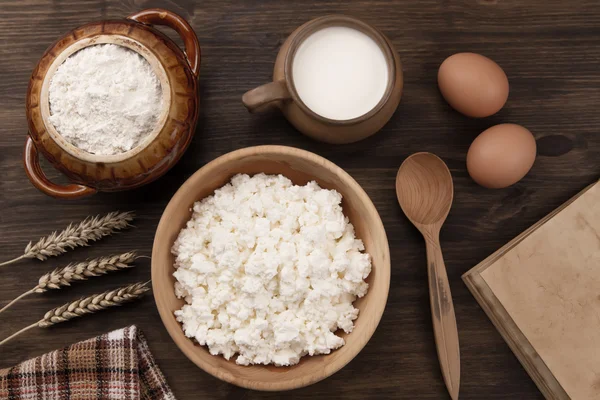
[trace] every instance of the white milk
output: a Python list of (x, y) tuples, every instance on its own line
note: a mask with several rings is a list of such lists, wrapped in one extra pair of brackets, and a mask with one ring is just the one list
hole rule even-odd
[(292, 70), (294, 83), (299, 96), (306, 106), (319, 115), (333, 120), (349, 120), (364, 115), (377, 105), (385, 93), (388, 81), (388, 71), (386, 59), (382, 50), (371, 37), (355, 29), (339, 26), (325, 28), (312, 34), (301, 43), (294, 57)]

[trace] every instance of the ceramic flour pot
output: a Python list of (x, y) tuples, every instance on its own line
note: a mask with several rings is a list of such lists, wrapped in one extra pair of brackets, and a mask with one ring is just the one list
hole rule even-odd
[[(335, 144), (352, 143), (366, 138), (376, 133), (389, 121), (399, 104), (403, 88), (403, 74), (401, 61), (390, 40), (376, 28), (358, 19), (343, 15), (329, 15), (314, 19), (297, 28), (284, 42), (276, 58), (273, 73), (273, 81), (251, 90), (244, 94), (242, 102), (250, 112), (262, 111), (275, 106), (279, 108), (287, 119), (301, 132), (317, 140)], [(325, 28), (338, 26), (355, 29), (369, 36), (380, 48), (386, 60), (388, 72), (388, 81), (384, 95), (376, 106), (364, 115), (349, 120), (336, 120), (324, 117), (311, 110), (301, 99), (296, 88), (293, 75), (293, 61), (299, 47), (310, 35)]]
[[(76, 198), (102, 191), (120, 191), (142, 186), (160, 177), (178, 161), (190, 143), (197, 123), (199, 99), (198, 92), (198, 79), (200, 64), (200, 48), (198, 40), (190, 25), (179, 15), (160, 9), (147, 9), (121, 20), (110, 20), (90, 23), (70, 31), (49, 47), (33, 71), (27, 94), (26, 108), (29, 131), (24, 148), (24, 164), (26, 172), (33, 185), (46, 194), (59, 198)], [(147, 60), (161, 83), (163, 107), (156, 128), (132, 150), (115, 155), (97, 155), (77, 148), (62, 137), (48, 120), (50, 115), (49, 92), (50, 81), (57, 68), (72, 54), (88, 46), (109, 43), (123, 46), (136, 52)], [(62, 172), (73, 183), (66, 185), (61, 185), (51, 182), (44, 174), (39, 163), (39, 153), (43, 154), (53, 166)], [(168, 37), (152, 26), (163, 25), (174, 29), (181, 37), (185, 46), (185, 53)]]

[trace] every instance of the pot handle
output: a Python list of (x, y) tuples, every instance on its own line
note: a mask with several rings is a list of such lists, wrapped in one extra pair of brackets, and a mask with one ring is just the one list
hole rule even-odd
[(187, 60), (196, 78), (199, 78), (199, 72), (201, 52), (198, 39), (194, 31), (187, 21), (177, 14), (167, 10), (159, 8), (150, 8), (130, 15), (126, 18), (148, 25), (161, 25), (169, 27), (176, 31), (182, 39), (184, 43)]
[(24, 150), (23, 158), (25, 171), (29, 179), (34, 186), (41, 191), (46, 194), (53, 197), (63, 199), (73, 199), (97, 193), (96, 189), (81, 185), (76, 184), (60, 185), (52, 183), (44, 174), (39, 163), (39, 157), (37, 149), (31, 137), (27, 134)]
[(267, 109), (266, 105), (273, 102), (290, 99), (291, 96), (287, 88), (286, 82), (283, 80), (268, 83), (255, 88), (245, 93), (242, 97), (242, 102), (249, 112), (253, 113), (257, 111), (261, 111)]

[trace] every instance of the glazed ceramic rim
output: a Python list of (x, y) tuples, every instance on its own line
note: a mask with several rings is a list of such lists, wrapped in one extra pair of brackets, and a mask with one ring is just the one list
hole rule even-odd
[[(329, 377), (343, 368), (361, 352), (372, 337), (380, 323), (387, 304), (391, 279), (391, 262), (389, 244), (384, 226), (377, 209), (368, 195), (356, 180), (343, 169), (327, 159), (309, 151), (287, 146), (273, 145), (264, 145), (244, 148), (227, 153), (211, 161), (198, 170), (184, 182), (170, 200), (162, 214), (155, 234), (152, 252), (151, 271), (153, 294), (158, 312), (165, 328), (173, 341), (189, 360), (206, 372), (219, 379), (238, 386), (253, 390), (274, 391), (291, 390), (311, 385)], [(383, 299), (383, 304), (372, 315), (372, 323), (359, 336), (357, 331), (351, 333), (354, 344), (346, 357), (335, 360), (326, 366), (306, 375), (304, 379), (281, 380), (274, 384), (239, 377), (212, 364), (199, 359), (195, 349), (202, 347), (205, 352), (207, 347), (202, 346), (185, 336), (181, 323), (177, 322), (165, 301), (163, 296), (159, 295), (164, 289), (157, 283), (162, 280), (166, 270), (173, 271), (173, 265), (166, 265), (158, 254), (168, 245), (168, 255), (173, 243), (165, 243), (170, 234), (169, 228), (173, 222), (170, 217), (176, 208), (189, 191), (198, 191), (196, 181), (214, 169), (235, 161), (257, 155), (266, 156), (273, 155), (295, 157), (329, 170), (342, 181), (356, 194), (373, 217), (370, 222), (376, 231), (381, 232), (382, 263), (376, 266), (378, 273), (383, 274), (383, 281), (377, 289)], [(193, 344), (192, 348), (179, 344), (181, 340)], [(327, 355), (318, 355), (313, 357), (323, 357)], [(231, 177), (237, 172), (232, 170)], [(288, 367), (273, 367), (284, 369)], [(194, 201), (202, 200), (198, 198)]]
[[(171, 106), (171, 96), (170, 83), (165, 70), (161, 62), (147, 47), (136, 40), (121, 35), (107, 34), (79, 40), (75, 42), (58, 54), (49, 67), (43, 81), (40, 96), (40, 110), (43, 123), (51, 138), (65, 151), (76, 158), (93, 163), (117, 163), (133, 157), (140, 153), (159, 135), (167, 121)], [(71, 55), (84, 48), (102, 44), (114, 44), (131, 50), (140, 55), (149, 63), (161, 84), (162, 94), (162, 109), (155, 127), (137, 146), (125, 152), (113, 155), (99, 155), (81, 149), (72, 144), (63, 137), (49, 120), (50, 113), (49, 88), (52, 77), (60, 65)]]
[[(345, 15), (336, 15), (335, 14), (316, 18), (304, 24), (292, 41), (285, 58), (284, 67), (285, 81), (289, 92), (292, 98), (305, 113), (322, 122), (333, 125), (352, 125), (365, 121), (377, 114), (388, 102), (393, 92), (396, 79), (396, 72), (399, 67), (396, 63), (393, 51), (383, 34), (373, 26), (356, 18)], [(351, 28), (357, 30), (370, 37), (379, 47), (385, 56), (388, 72), (388, 80), (385, 92), (377, 104), (370, 110), (366, 113), (352, 119), (338, 120), (325, 117), (317, 113), (308, 107), (302, 100), (295, 87), (293, 79), (293, 61), (297, 51), (300, 46), (309, 36), (318, 31), (333, 26), (339, 26)]]

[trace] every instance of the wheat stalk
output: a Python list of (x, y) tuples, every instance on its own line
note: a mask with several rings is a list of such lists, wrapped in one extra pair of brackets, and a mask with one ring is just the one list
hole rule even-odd
[(83, 298), (50, 310), (39, 321), (24, 328), (10, 336), (0, 342), (0, 346), (17, 336), (35, 327), (46, 328), (82, 316), (104, 310), (108, 308), (121, 305), (127, 302), (133, 301), (138, 299), (146, 292), (150, 290), (149, 281), (144, 283), (140, 282), (113, 290)]
[(90, 241), (96, 241), (117, 231), (129, 227), (134, 217), (134, 212), (112, 212), (103, 216), (98, 215), (93, 217), (88, 217), (84, 220), (76, 224), (71, 223), (66, 229), (59, 233), (54, 232), (48, 236), (40, 238), (37, 243), (29, 242), (24, 251), (24, 254), (18, 257), (0, 264), (2, 266), (10, 264), (23, 259), (36, 258), (43, 261), (52, 256), (57, 256), (77, 247), (84, 246), (88, 246)]
[(139, 257), (135, 251), (125, 253), (106, 257), (101, 257), (94, 259), (76, 263), (71, 263), (66, 266), (45, 274), (40, 278), (37, 285), (19, 296), (10, 302), (0, 310), (1, 313), (13, 305), (22, 298), (34, 293), (42, 293), (52, 289), (59, 289), (66, 286), (70, 286), (72, 282), (77, 281), (86, 280), (90, 277), (98, 276), (106, 274), (112, 271), (133, 267), (132, 263)]

